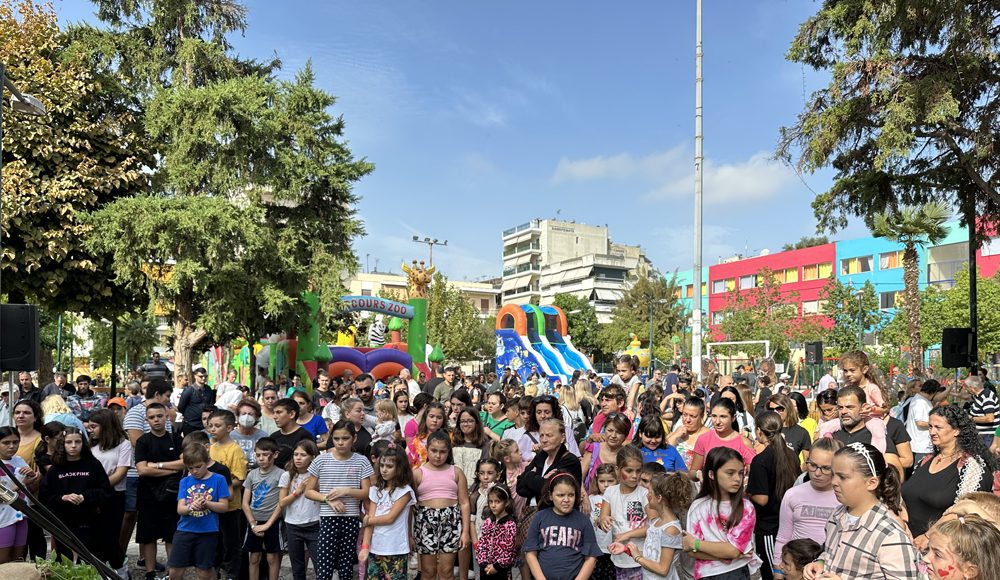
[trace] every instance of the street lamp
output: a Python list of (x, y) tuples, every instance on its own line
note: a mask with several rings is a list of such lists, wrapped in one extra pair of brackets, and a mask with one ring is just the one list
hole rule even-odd
[(433, 246), (435, 245), (448, 246), (448, 240), (440, 241), (435, 238), (425, 237), (421, 240), (417, 235), (412, 235), (412, 241), (419, 243), (427, 244), (429, 248), (429, 266), (433, 265)]
[(650, 323), (649, 332), (649, 344), (650, 366), (650, 372), (652, 372), (654, 363), (653, 352), (653, 308), (654, 304), (666, 304), (670, 301), (662, 298), (654, 301), (650, 301), (649, 306), (649, 319)]

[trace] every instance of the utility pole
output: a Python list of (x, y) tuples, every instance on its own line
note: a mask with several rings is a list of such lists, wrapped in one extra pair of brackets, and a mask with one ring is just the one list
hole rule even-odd
[(703, 170), (703, 105), (702, 84), (703, 80), (702, 69), (703, 54), (702, 43), (702, 0), (696, 0), (696, 46), (695, 145), (695, 187), (693, 235), (694, 239), (693, 270), (693, 285), (692, 336), (691, 371), (696, 377), (700, 377), (702, 364), (701, 358), (702, 346), (702, 240)]

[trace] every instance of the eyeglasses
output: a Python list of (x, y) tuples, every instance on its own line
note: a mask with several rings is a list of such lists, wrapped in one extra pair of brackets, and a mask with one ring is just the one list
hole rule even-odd
[(768, 410), (772, 411), (781, 412), (785, 410), (785, 407), (780, 405), (779, 405), (771, 407), (769, 405)]
[(551, 395), (541, 395), (536, 397), (531, 401), (534, 403), (545, 402), (550, 403), (554, 403), (557, 399)]
[(808, 471), (815, 472), (821, 475), (829, 475), (833, 473), (832, 466), (820, 466), (810, 460), (805, 461), (805, 465)]
[(355, 389), (355, 393), (371, 392), (373, 389), (372, 385), (367, 387), (360, 387)]

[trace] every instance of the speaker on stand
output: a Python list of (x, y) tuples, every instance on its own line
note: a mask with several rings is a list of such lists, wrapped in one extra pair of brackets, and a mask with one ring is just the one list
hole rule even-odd
[(942, 334), (941, 348), (942, 366), (945, 368), (961, 368), (970, 367), (975, 363), (970, 358), (973, 336), (971, 328), (966, 327), (964, 328), (944, 328)]

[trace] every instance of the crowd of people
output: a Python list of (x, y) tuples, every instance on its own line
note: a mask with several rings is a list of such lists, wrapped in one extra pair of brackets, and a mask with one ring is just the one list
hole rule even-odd
[[(397, 580), (416, 570), (423, 580), (459, 578), (747, 579), (927, 578), (941, 580), (1000, 579), (1000, 460), (1000, 406), (991, 384), (978, 373), (949, 388), (932, 378), (913, 378), (893, 394), (863, 352), (848, 352), (838, 361), (843, 381), (830, 380), (806, 395), (784, 383), (791, 377), (746, 372), (706, 377), (704, 385), (678, 367), (643, 378), (635, 358), (623, 356), (607, 384), (591, 372), (560, 385), (532, 377), (523, 383), (513, 372), (473, 376), (449, 366), (430, 379), (407, 372), (380, 382), (369, 375), (332, 377), (320, 371), (309, 393), (299, 377), (257, 378), (253, 385), (238, 385), (235, 372), (210, 389), (204, 369), (197, 369), (178, 393), (159, 360), (145, 364), (124, 397), (106, 398), (95, 392), (90, 377), (60, 378), (41, 390), (22, 372), (18, 387), (1, 393), (11, 424), (0, 427), (0, 458), (8, 471), (69, 528), (92, 554), (129, 578), (128, 543), (139, 543), (138, 569), (150, 580), (194, 569), (199, 579), (276, 578), (286, 554), (295, 580), (304, 580), (311, 561), (317, 579), (362, 577)], [(0, 563), (54, 553), (74, 558), (74, 548), (47, 539), (43, 528), (10, 505), (0, 507)]]

